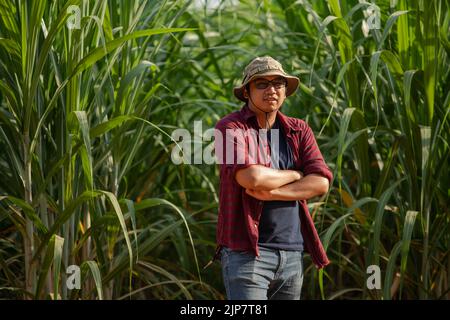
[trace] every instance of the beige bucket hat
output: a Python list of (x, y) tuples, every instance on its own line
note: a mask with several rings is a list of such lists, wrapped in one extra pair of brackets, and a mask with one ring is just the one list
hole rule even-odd
[(286, 96), (292, 95), (296, 90), (298, 86), (300, 81), (297, 77), (289, 75), (283, 70), (281, 63), (269, 56), (265, 56), (263, 57), (258, 57), (254, 59), (248, 64), (244, 70), (242, 84), (233, 90), (235, 96), (241, 101), (246, 102), (247, 100), (244, 96), (244, 89), (247, 84), (253, 80), (260, 77), (278, 75), (284, 77), (287, 81)]

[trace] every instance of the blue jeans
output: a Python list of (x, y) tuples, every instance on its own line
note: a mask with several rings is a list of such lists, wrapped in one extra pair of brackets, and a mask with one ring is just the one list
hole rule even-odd
[(221, 253), (222, 274), (228, 300), (300, 300), (301, 291), (303, 280), (303, 253), (299, 251), (289, 251), (259, 247), (260, 257), (255, 256), (252, 252), (242, 251), (233, 251), (227, 247), (223, 247)]

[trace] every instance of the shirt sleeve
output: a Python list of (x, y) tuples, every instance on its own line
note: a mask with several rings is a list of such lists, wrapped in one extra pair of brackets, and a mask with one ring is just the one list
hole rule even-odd
[(246, 168), (257, 163), (255, 158), (251, 152), (249, 152), (249, 138), (246, 131), (243, 129), (238, 127), (235, 123), (219, 121), (215, 127), (215, 138), (214, 142), (216, 158), (217, 162), (226, 173), (231, 175), (234, 179), (235, 175), (238, 170)]
[(302, 133), (300, 139), (299, 149), (301, 162), (301, 169), (304, 175), (318, 174), (328, 179), (331, 185), (333, 176), (331, 171), (325, 162), (318, 146), (312, 130), (306, 122)]

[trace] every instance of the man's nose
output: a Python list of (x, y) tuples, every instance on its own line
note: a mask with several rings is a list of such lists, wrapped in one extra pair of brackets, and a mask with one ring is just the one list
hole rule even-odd
[(276, 94), (276, 88), (275, 90), (274, 84), (270, 83), (269, 84), (269, 85), (267, 89), (267, 91), (271, 92), (275, 92)]

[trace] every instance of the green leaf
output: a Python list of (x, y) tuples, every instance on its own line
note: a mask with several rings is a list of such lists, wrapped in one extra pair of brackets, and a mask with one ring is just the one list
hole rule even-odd
[(92, 150), (91, 144), (89, 131), (90, 131), (86, 113), (85, 111), (73, 111), (78, 120), (82, 138), (84, 143), (84, 148), (81, 152), (81, 156), (83, 167), (84, 173), (87, 180), (87, 189), (92, 190), (94, 186), (93, 183), (93, 172), (92, 157), (91, 148)]
[(54, 276), (53, 279), (54, 289), (53, 294), (54, 300), (58, 300), (59, 286), (60, 274), (62, 255), (64, 240), (64, 238), (54, 235), (55, 239), (54, 240), (54, 244), (53, 265)]
[(386, 39), (394, 23), (397, 21), (398, 17), (409, 12), (406, 10), (402, 11), (397, 11), (391, 14), (388, 19), (384, 28), (382, 36), (378, 44), (378, 50), (380, 50)]
[(94, 261), (86, 261), (81, 264), (81, 271), (83, 275), (87, 274), (88, 269), (90, 270), (94, 280), (97, 292), (98, 298), (99, 300), (103, 300), (103, 294), (102, 283), (101, 274), (98, 266), (96, 262)]
[(412, 233), (414, 228), (416, 217), (418, 213), (417, 211), (407, 211), (405, 219), (402, 237), (401, 258), (401, 265), (400, 272), (401, 270), (400, 293), (400, 297), (402, 294), (403, 282), (406, 271), (406, 268), (410, 246)]
[(386, 206), (394, 191), (398, 186), (398, 185), (404, 181), (404, 178), (396, 182), (389, 187), (386, 191), (384, 191), (379, 200), (376, 210), (375, 215), (375, 219), (373, 225), (373, 240), (369, 243), (368, 261), (368, 265), (373, 265), (371, 264), (379, 265), (379, 255), (381, 243), (380, 238), (381, 232), (383, 225), (382, 223), (385, 211), (385, 206)]
[(45, 245), (50, 239), (54, 235), (58, 232), (59, 228), (68, 220), (73, 213), (75, 209), (79, 207), (81, 204), (93, 199), (101, 195), (101, 191), (85, 191), (79, 196), (75, 199), (70, 202), (62, 213), (58, 215), (58, 217), (48, 232), (43, 237), (41, 243), (35, 253), (33, 257), (33, 261), (36, 261), (43, 249)]
[(24, 200), (20, 199), (10, 196), (0, 196), (0, 201), (6, 199), (10, 201), (21, 208), (28, 219), (30, 219), (37, 228), (41, 235), (47, 233), (47, 229), (33, 208), (27, 203)]
[(138, 246), (137, 233), (136, 214), (135, 206), (133, 201), (128, 199), (126, 199), (124, 200), (127, 206), (130, 216), (132, 224), (133, 232), (135, 240), (136, 256), (136, 261), (138, 261)]
[(100, 124), (95, 127), (90, 129), (90, 138), (92, 139), (96, 137), (102, 136), (105, 133), (110, 131), (116, 127), (120, 125), (129, 120), (134, 120), (133, 116), (123, 115), (122, 116), (118, 116), (111, 119)]
[(131, 247), (131, 243), (128, 235), (128, 231), (125, 222), (123, 214), (119, 204), (116, 197), (111, 192), (105, 191), (99, 191), (102, 193), (107, 196), (113, 207), (121, 226), (122, 230), (126, 243), (129, 255), (129, 260), (130, 274), (132, 273), (133, 259), (133, 252)]
[(40, 271), (36, 288), (35, 299), (41, 299), (42, 293), (43, 288), (49, 272), (53, 260), (54, 275), (53, 273), (54, 278), (53, 280), (54, 284), (54, 288), (53, 296), (55, 300), (57, 300), (58, 292), (58, 286), (59, 278), (61, 263), (62, 250), (64, 239), (55, 234), (51, 236), (51, 237), (48, 243), (46, 253)]
[(387, 263), (385, 278), (383, 290), (383, 296), (384, 300), (388, 300), (392, 299), (391, 293), (391, 289), (392, 283), (396, 268), (396, 260), (400, 252), (400, 250), (403, 244), (401, 239), (400, 241), (395, 244), (392, 250), (388, 260), (388, 265)]
[(77, 65), (69, 78), (73, 77), (84, 70), (88, 68), (107, 54), (116, 49), (129, 40), (141, 37), (148, 37), (153, 35), (169, 33), (182, 32), (196, 30), (193, 28), (167, 28), (163, 29), (152, 29), (136, 31), (119, 38), (106, 43), (104, 47), (99, 48), (95, 49), (82, 59)]

